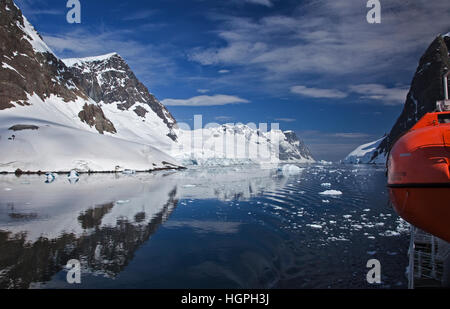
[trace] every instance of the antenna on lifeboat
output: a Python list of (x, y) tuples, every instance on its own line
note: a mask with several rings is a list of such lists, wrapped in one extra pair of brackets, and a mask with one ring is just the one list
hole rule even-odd
[(440, 112), (446, 111), (450, 111), (449, 89), (448, 84), (448, 80), (450, 75), (450, 71), (449, 71), (443, 76), (444, 96), (444, 100), (442, 101), (438, 101), (437, 104), (437, 111)]

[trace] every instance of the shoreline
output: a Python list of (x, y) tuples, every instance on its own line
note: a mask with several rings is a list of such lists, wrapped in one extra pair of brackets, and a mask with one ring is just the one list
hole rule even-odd
[[(14, 175), (19, 177), (23, 175), (26, 176), (32, 175), (36, 175), (40, 176), (45, 175), (49, 173), (60, 175), (66, 175), (71, 173), (71, 171), (75, 171), (81, 175), (104, 174), (122, 174), (126, 170), (116, 171), (80, 171), (76, 169), (73, 169), (68, 171), (25, 171), (17, 170), (14, 172), (5, 172), (7, 171), (0, 172), (0, 175)], [(188, 168), (180, 166), (175, 167), (171, 167), (157, 168), (146, 170), (133, 170), (133, 174), (152, 173), (162, 171), (176, 171), (185, 170)]]

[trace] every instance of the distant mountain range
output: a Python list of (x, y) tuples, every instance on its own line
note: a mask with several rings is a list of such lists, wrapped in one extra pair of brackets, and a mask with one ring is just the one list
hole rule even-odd
[[(137, 78), (123, 58), (116, 53), (80, 59), (59, 59), (46, 44), (12, 0), (5, 0), (0, 3), (0, 146), (0, 172), (29, 171), (67, 171), (74, 169), (81, 171), (112, 171), (125, 168), (142, 171), (177, 168), (183, 164), (224, 163), (223, 149), (235, 137), (244, 137), (243, 141), (251, 143), (257, 148), (271, 149), (271, 156), (279, 158), (273, 162), (314, 162), (312, 155), (304, 144), (291, 132), (276, 131), (267, 133), (245, 126), (223, 127), (213, 134), (210, 128), (202, 132), (206, 141), (198, 148), (185, 147), (194, 136), (193, 132), (179, 129), (175, 119), (162, 103), (157, 100)], [(238, 155), (231, 158), (234, 164), (246, 163), (245, 158)], [(277, 148), (273, 135), (281, 142)], [(259, 163), (257, 158), (250, 163)], [(222, 148), (214, 148), (218, 143)]]
[(444, 98), (444, 89), (442, 77), (450, 68), (450, 33), (443, 35), (439, 35), (431, 44), (421, 58), (417, 69), (411, 84), (410, 90), (407, 96), (403, 111), (388, 135), (377, 141), (361, 146), (350, 154), (344, 161), (346, 163), (370, 163), (374, 164), (379, 163), (385, 163), (389, 152), (391, 148), (399, 136), (413, 127), (426, 113), (435, 111), (436, 107), (436, 102)]

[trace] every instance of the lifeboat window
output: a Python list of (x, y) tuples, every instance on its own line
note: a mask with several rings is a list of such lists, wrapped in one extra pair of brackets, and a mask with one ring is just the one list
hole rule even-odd
[(450, 123), (450, 114), (440, 114), (442, 115), (438, 115), (439, 123), (443, 124)]

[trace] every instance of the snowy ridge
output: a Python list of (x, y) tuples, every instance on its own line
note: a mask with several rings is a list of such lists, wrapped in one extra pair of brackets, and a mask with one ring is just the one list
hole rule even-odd
[(169, 112), (154, 96), (150, 94), (145, 86), (139, 82), (123, 58), (118, 53), (111, 53), (94, 57), (65, 59), (62, 60), (80, 81), (85, 91), (103, 110), (107, 118), (111, 120), (117, 130), (117, 136), (137, 142), (160, 146), (167, 150), (171, 147), (175, 139), (175, 134), (172, 128), (177, 123)]
[(365, 144), (360, 146), (352, 152), (344, 159), (343, 163), (350, 164), (386, 164), (386, 154), (377, 155), (375, 159), (374, 158), (375, 153), (382, 142), (386, 138), (382, 138), (373, 142)]
[(97, 62), (104, 61), (114, 56), (120, 56), (115, 52), (107, 54), (98, 56), (81, 58), (72, 58), (62, 59), (63, 62), (69, 67), (76, 65), (81, 65), (85, 63), (92, 62)]
[(46, 53), (46, 52), (54, 54), (53, 53), (52, 51), (42, 39), (38, 32), (35, 29), (29, 22), (25, 16), (23, 16), (23, 20), (24, 26), (23, 26), (18, 22), (17, 21), (17, 25), (25, 34), (24, 39), (26, 39), (32, 46), (36, 52)]

